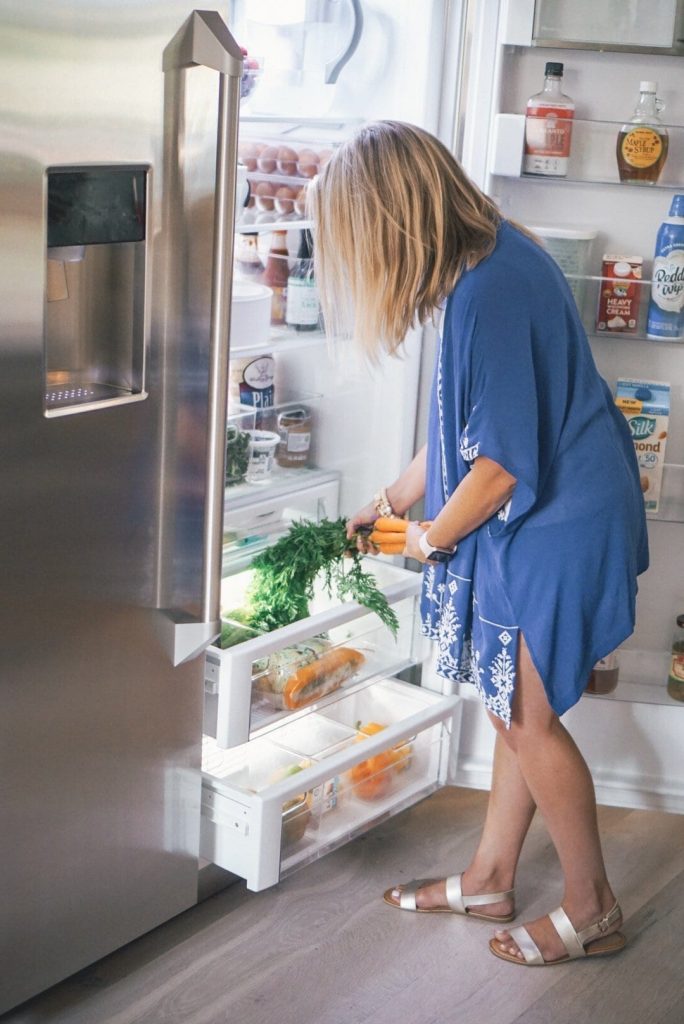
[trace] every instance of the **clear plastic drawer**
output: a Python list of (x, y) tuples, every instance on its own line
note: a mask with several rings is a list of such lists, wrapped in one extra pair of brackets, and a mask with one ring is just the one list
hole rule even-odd
[(208, 737), (204, 745), (201, 844), (202, 856), (246, 879), (249, 889), (260, 890), (276, 883), (282, 876), (336, 848), (384, 818), (423, 798), (446, 781), (451, 744), (456, 741), (461, 709), (460, 697), (442, 695), (392, 679), (383, 679), (362, 690), (346, 694), (319, 711), (284, 724), (252, 742), (230, 750), (221, 749)]

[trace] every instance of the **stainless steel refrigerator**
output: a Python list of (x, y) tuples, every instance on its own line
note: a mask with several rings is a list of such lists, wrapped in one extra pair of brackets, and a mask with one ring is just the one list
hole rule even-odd
[(193, 11), (188, 0), (63, 0), (0, 0), (0, 534), (2, 577), (0, 636), (0, 1012), (154, 927), (197, 901), (203, 648), (218, 630), (228, 323), (241, 53), (218, 14)]

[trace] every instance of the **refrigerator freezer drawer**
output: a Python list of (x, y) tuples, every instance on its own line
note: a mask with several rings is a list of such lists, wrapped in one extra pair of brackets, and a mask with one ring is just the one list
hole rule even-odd
[[(312, 638), (326, 637), (322, 643), (362, 654), (362, 664), (351, 673), (347, 685), (356, 685), (383, 676), (392, 675), (420, 660), (421, 641), (418, 634), (416, 604), (421, 586), (421, 575), (378, 559), (370, 559), (370, 565), (380, 587), (397, 614), (399, 629), (396, 640), (374, 614), (355, 602), (337, 603), (317, 589), (311, 608), (312, 614), (305, 619), (266, 634), (253, 633), (250, 638), (225, 649), (210, 646), (205, 657), (205, 732), (215, 736), (218, 747), (232, 747), (247, 742), (250, 736), (289, 714), (302, 714), (295, 705), (278, 703), (278, 694), (269, 693), (269, 678), (282, 671), (287, 675), (317, 658), (306, 653)], [(249, 581), (249, 573), (231, 579), (231, 592), (239, 597)], [(296, 663), (298, 647), (304, 650), (302, 666)]]
[(250, 743), (226, 752), (206, 737), (203, 758), (201, 856), (246, 879), (248, 888), (257, 892), (277, 883), (279, 879), (370, 829), (374, 825), (425, 797), (446, 782), (451, 748), (457, 742), (462, 698), (442, 695), (392, 679), (384, 679), (363, 690), (348, 694), (319, 712), (287, 724)]

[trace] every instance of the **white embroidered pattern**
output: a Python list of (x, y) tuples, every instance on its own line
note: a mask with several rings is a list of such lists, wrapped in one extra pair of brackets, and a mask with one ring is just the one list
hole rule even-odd
[[(510, 726), (512, 697), (515, 684), (515, 660), (518, 644), (513, 645), (512, 658), (508, 649), (518, 634), (517, 626), (499, 627), (498, 641), (500, 646), (487, 667), (483, 664), (484, 650), (478, 649), (470, 632), (465, 629), (453, 602), (460, 588), (454, 574), (447, 571), (448, 583), (437, 582), (436, 566), (427, 566), (424, 575), (423, 598), (429, 604), (420, 628), (423, 634), (438, 644), (437, 669), (439, 674), (457, 683), (473, 683), (486, 708)], [(449, 494), (446, 454), (442, 390), (444, 352), (443, 335), (440, 333), (437, 378), (437, 401), (440, 447), (440, 458), (443, 498), (445, 503)], [(472, 615), (479, 620), (479, 639), (490, 654), (492, 646), (492, 624), (479, 617), (476, 598), (472, 595)], [(469, 444), (466, 427), (459, 446), (462, 459), (471, 463), (478, 455), (480, 444)], [(510, 509), (510, 501), (496, 514), (500, 520), (507, 521)], [(472, 579), (462, 580), (472, 587)]]

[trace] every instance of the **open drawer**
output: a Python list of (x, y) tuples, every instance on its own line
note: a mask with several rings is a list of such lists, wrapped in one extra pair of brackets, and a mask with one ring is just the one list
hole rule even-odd
[[(392, 675), (421, 660), (423, 642), (419, 632), (416, 604), (421, 584), (421, 575), (378, 559), (368, 559), (381, 589), (396, 612), (400, 625), (396, 639), (373, 613), (355, 602), (333, 602), (322, 591), (315, 594), (310, 617), (263, 635), (236, 625), (248, 638), (227, 649), (209, 647), (205, 659), (205, 732), (215, 738), (218, 747), (227, 748), (247, 742), (250, 737), (280, 723), (284, 717), (306, 714), (337, 699), (339, 691), (310, 699), (304, 706), (278, 700), (278, 693), (268, 693), (272, 682), (282, 686), (297, 675), (312, 675), (311, 670), (341, 661), (335, 654), (359, 655), (346, 675), (342, 665), (340, 686), (357, 689), (380, 677)], [(231, 595), (238, 603), (250, 576), (247, 572), (223, 582), (232, 584)], [(322, 651), (311, 654), (315, 643), (322, 645)]]
[(203, 750), (201, 856), (246, 879), (248, 888), (257, 891), (277, 883), (280, 878), (364, 832), (383, 819), (420, 800), (447, 781), (450, 749), (457, 742), (462, 698), (443, 695), (393, 679), (383, 679), (362, 690), (345, 694), (321, 710), (285, 724), (241, 747), (225, 751), (207, 736)]

